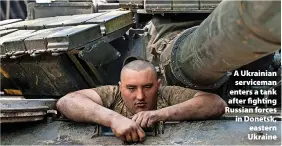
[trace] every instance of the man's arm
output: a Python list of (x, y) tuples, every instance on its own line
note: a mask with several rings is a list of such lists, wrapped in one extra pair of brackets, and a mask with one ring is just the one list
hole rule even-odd
[(215, 94), (203, 92), (197, 92), (192, 99), (183, 102), (175, 105), (171, 106), (158, 110), (158, 114), (159, 114), (161, 119), (160, 120), (168, 121), (187, 120), (202, 120), (219, 117), (225, 113), (225, 107), (227, 106), (226, 102), (217, 95)]
[(140, 127), (133, 121), (123, 116), (116, 112), (104, 107), (102, 101), (100, 97), (94, 90), (90, 89), (82, 90), (70, 93), (59, 99), (56, 105), (58, 110), (65, 116), (70, 119), (78, 122), (82, 122), (97, 123), (109, 127), (111, 127), (116, 136), (125, 141), (133, 141), (135, 142), (139, 141), (143, 141), (145, 136), (144, 132), (141, 127)]
[(192, 99), (190, 99), (181, 103), (176, 104), (168, 107), (153, 111), (146, 111), (140, 112), (134, 115), (132, 119), (138, 123), (141, 127), (149, 127), (153, 125), (155, 123), (161, 121), (171, 121), (192, 120), (203, 120), (218, 117), (225, 113), (225, 107), (227, 106), (226, 102), (217, 95), (215, 94), (203, 92), (197, 92)]
[(74, 121), (81, 122), (85, 122), (102, 124), (109, 127), (111, 124), (112, 117), (117, 116), (117, 113), (108, 109), (104, 107), (103, 106), (102, 101), (98, 94), (95, 91), (86, 89), (86, 90), (75, 91), (75, 92), (70, 93), (59, 99), (56, 105), (58, 110), (65, 116), (70, 119)]

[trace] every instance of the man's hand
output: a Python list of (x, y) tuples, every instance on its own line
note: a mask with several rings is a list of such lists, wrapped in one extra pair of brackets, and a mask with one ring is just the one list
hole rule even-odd
[(161, 117), (158, 110), (153, 110), (155, 111), (143, 111), (139, 112), (132, 117), (133, 122), (134, 121), (143, 128), (145, 128), (153, 126), (153, 124), (154, 124), (162, 120), (164, 118), (161, 118)]
[(136, 125), (138, 124), (132, 120), (122, 116), (117, 116), (119, 117), (113, 118), (111, 126), (111, 128), (114, 134), (119, 138), (124, 141), (129, 142), (140, 142), (144, 141), (145, 135), (145, 133), (140, 126)]

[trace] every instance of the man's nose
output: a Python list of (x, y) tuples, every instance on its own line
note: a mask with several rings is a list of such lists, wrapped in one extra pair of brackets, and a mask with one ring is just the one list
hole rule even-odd
[(144, 93), (142, 89), (138, 89), (137, 94), (137, 99), (140, 100), (144, 100), (145, 98), (145, 97)]

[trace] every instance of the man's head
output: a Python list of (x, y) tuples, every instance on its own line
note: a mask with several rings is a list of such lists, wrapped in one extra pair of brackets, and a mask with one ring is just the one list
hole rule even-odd
[(153, 110), (155, 108), (157, 101), (157, 95), (158, 89), (160, 86), (160, 80), (158, 80), (156, 71), (155, 70), (154, 66), (150, 63), (146, 61), (140, 60), (136, 60), (129, 63), (124, 66), (121, 72), (120, 81), (120, 88), (123, 99), (127, 108), (133, 113), (137, 113), (141, 111)]

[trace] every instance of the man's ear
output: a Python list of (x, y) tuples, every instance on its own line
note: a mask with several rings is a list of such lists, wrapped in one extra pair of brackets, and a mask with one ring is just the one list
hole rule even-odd
[(158, 79), (157, 86), (158, 84), (158, 89), (160, 89), (161, 85), (161, 79)]
[(119, 87), (121, 91), (121, 82), (120, 81), (118, 82), (119, 86)]

